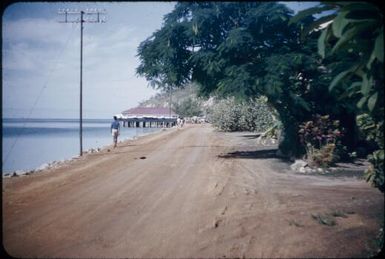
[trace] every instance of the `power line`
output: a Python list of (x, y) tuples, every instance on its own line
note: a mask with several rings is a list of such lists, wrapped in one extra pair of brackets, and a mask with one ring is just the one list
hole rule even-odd
[(79, 115), (80, 121), (79, 119), (80, 126), (79, 124), (80, 153), (81, 157), (83, 153), (82, 134), (83, 110), (82, 106), (83, 106), (82, 102), (83, 96), (83, 41), (83, 23), (105, 23), (105, 16), (102, 15), (106, 13), (105, 9), (88, 8), (85, 10), (76, 10), (78, 9), (73, 10), (69, 9), (59, 9), (58, 14), (64, 15), (64, 21), (60, 21), (63, 23), (80, 23), (80, 94)]
[(7, 153), (5, 159), (4, 158), (4, 163), (6, 163), (9, 157), (17, 143), (19, 139), (19, 138), (23, 131), (27, 123), (27, 121), (31, 116), (37, 105), (45, 89), (47, 88), (49, 80), (50, 80), (53, 73), (57, 68), (59, 61), (68, 45), (70, 39), (74, 31), (74, 27), (72, 27), (72, 29), (67, 39), (63, 48), (58, 52), (57, 57), (55, 61), (55, 65), (53, 66), (49, 72), (46, 80), (39, 92), (31, 108), (25, 119), (26, 119), (22, 126), (22, 128), (16, 136), (15, 140), (13, 142), (11, 147)]

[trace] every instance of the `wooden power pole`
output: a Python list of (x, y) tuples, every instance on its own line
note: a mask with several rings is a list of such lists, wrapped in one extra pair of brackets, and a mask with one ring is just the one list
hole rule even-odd
[(105, 10), (93, 9), (79, 10), (62, 9), (57, 12), (61, 15), (64, 15), (64, 21), (59, 21), (62, 23), (80, 23), (80, 92), (79, 123), (79, 127), (80, 149), (80, 156), (84, 155), (83, 154), (83, 140), (82, 142), (83, 128), (82, 126), (83, 122), (82, 104), (83, 94), (83, 52), (83, 23), (105, 23), (105, 17), (101, 17), (101, 14), (105, 14)]

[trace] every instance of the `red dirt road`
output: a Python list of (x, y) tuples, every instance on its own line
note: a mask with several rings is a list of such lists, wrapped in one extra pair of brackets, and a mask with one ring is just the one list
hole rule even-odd
[[(248, 133), (218, 133), (207, 125), (188, 126), (180, 130), (172, 129), (121, 144), (117, 149), (90, 154), (59, 168), (26, 176), (3, 179), (3, 246), (10, 255), (17, 257), (124, 258), (128, 257), (143, 258), (170, 258), (279, 257), (366, 257), (371, 251), (375, 237), (383, 223), (384, 209), (384, 195), (362, 180), (350, 177), (333, 177), (297, 174), (289, 170), (288, 164), (274, 157), (273, 152), (257, 146), (255, 139)], [(312, 216), (334, 214), (331, 218), (336, 224), (332, 226), (321, 224)]]

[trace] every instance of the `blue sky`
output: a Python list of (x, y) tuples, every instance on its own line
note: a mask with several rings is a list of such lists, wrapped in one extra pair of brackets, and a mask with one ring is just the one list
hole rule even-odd
[(161, 27), (163, 16), (172, 10), (175, 3), (169, 2), (144, 2), (120, 3), (116, 2), (72, 3), (37, 3), (13, 3), (4, 11), (2, 23), (3, 29), (3, 73), (2, 78), (3, 82), (3, 117), (58, 118), (77, 118), (79, 113), (80, 30), (79, 24), (65, 23), (59, 23), (64, 17), (58, 14), (58, 10), (64, 8), (83, 10), (90, 8), (106, 9), (106, 23), (84, 23), (83, 52), (83, 118), (107, 118), (128, 108), (136, 106), (139, 102), (146, 99), (155, 94), (154, 90), (147, 86), (145, 79), (135, 76), (135, 70), (139, 63), (136, 56), (137, 46), (154, 32)]
[[(124, 110), (137, 106), (139, 102), (149, 98), (157, 92), (149, 87), (145, 79), (136, 76), (135, 71), (140, 62), (136, 56), (138, 45), (155, 31), (161, 28), (164, 14), (171, 12), (176, 2), (58, 2), (54, 3), (44, 2), (13, 3), (5, 9), (2, 19), (3, 42), (2, 79), (2, 107), (3, 117), (46, 118), (77, 118), (79, 114), (80, 27), (78, 23), (58, 23), (63, 20), (63, 16), (58, 14), (58, 10), (65, 8), (83, 10), (90, 8), (106, 9), (106, 23), (84, 23), (83, 54), (83, 118), (108, 118)], [(291, 9), (302, 9), (317, 4), (302, 2), (285, 2)]]

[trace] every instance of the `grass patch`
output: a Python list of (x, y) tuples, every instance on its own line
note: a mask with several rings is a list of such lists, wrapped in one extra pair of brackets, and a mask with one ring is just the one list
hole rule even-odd
[(367, 249), (369, 252), (369, 257), (375, 257), (379, 256), (380, 257), (381, 252), (384, 246), (384, 229), (382, 226), (378, 231), (378, 232), (374, 240), (372, 240), (368, 243), (366, 245)]
[(294, 220), (290, 220), (288, 221), (290, 226), (303, 227), (304, 227), (304, 225)]
[(347, 217), (346, 213), (340, 210), (334, 210), (331, 212), (331, 216), (336, 217), (338, 217), (347, 218)]
[(320, 224), (330, 226), (335, 226), (336, 224), (336, 222), (333, 216), (329, 214), (323, 214), (319, 213), (315, 214), (312, 213), (311, 215), (313, 219), (317, 220)]

